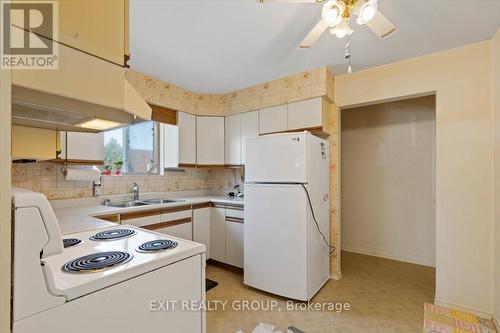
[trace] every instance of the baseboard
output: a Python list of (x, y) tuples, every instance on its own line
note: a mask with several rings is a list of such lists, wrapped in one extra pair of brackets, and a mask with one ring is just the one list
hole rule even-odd
[(483, 318), (488, 319), (494, 319), (492, 313), (486, 312), (485, 311), (472, 308), (458, 304), (446, 302), (437, 299), (433, 302), (437, 305), (445, 307), (451, 308), (465, 312), (468, 312)]
[(382, 258), (392, 260), (404, 262), (429, 267), (435, 268), (435, 264), (429, 264), (428, 262), (422, 261), (418, 259), (414, 259), (402, 258), (394, 256), (377, 253), (372, 252), (363, 250), (356, 249), (343, 247), (341, 251), (349, 252), (366, 255)]
[(342, 273), (340, 272), (336, 273), (331, 273), (330, 275), (330, 279), (336, 280), (340, 280), (342, 277)]

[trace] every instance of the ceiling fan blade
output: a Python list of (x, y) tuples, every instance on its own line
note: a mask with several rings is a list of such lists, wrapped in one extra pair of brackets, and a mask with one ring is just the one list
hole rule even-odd
[(313, 46), (323, 33), (327, 30), (328, 26), (322, 21), (324, 20), (320, 20), (318, 23), (305, 38), (301, 43), (299, 47), (302, 48), (308, 48), (312, 46)]
[(381, 38), (386, 38), (397, 30), (396, 26), (390, 21), (378, 10), (377, 9), (375, 16), (369, 21), (366, 24), (375, 34)]

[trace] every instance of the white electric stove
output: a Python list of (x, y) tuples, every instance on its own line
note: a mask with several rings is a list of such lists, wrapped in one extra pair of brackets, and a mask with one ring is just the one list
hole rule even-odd
[(44, 195), (30, 191), (14, 189), (13, 194), (14, 203), (13, 302), (13, 333), (39, 332), (44, 333), (73, 332), (138, 332), (148, 330), (171, 332), (205, 332), (205, 314), (202, 306), (195, 307), (205, 300), (205, 247), (201, 244), (153, 232), (127, 225), (119, 225), (66, 235), (62, 236), (55, 215)]

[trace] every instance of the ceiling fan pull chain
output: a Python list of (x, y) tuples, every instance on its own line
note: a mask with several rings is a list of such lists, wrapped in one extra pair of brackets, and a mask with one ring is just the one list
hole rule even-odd
[[(351, 34), (347, 33), (347, 43), (345, 47), (345, 57), (348, 61), (348, 73), (350, 74), (352, 73), (351, 58), (351, 44), (350, 35)], [(349, 33), (350, 27), (350, 17), (347, 17), (347, 29)]]

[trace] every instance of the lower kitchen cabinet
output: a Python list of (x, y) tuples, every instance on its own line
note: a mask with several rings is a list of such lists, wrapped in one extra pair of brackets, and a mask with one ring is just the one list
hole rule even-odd
[(172, 236), (188, 240), (192, 240), (192, 223), (193, 222), (185, 220), (187, 221), (177, 222), (173, 221), (166, 227), (153, 230), (156, 232), (162, 233), (166, 235)]
[(225, 215), (225, 207), (211, 207), (210, 210), (210, 258), (222, 262), (226, 262), (226, 238)]
[(121, 214), (120, 218), (122, 224), (129, 224), (149, 230), (184, 239), (191, 240), (193, 239), (192, 230), (193, 226), (191, 205), (187, 205), (182, 207), (174, 207), (170, 209), (148, 210)]
[(243, 220), (234, 218), (226, 217), (226, 263), (238, 267), (243, 268), (243, 250), (244, 228)]
[(204, 244), (206, 248), (206, 259), (210, 259), (210, 209), (207, 204), (202, 207), (197, 207), (194, 204), (193, 211), (193, 241)]

